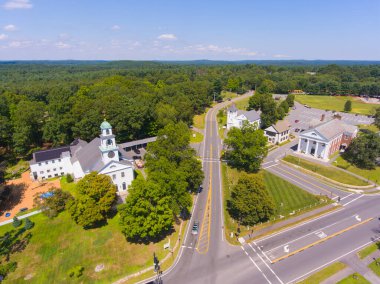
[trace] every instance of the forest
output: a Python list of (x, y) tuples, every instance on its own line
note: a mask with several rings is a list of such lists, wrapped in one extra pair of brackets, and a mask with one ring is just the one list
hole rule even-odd
[[(204, 112), (214, 99), (221, 100), (221, 90), (227, 90), (241, 94), (251, 89), (256, 89), (266, 93), (287, 93), (292, 90), (302, 90), (307, 93), (325, 95), (353, 95), (380, 96), (380, 64), (312, 64), (299, 64), (291, 63), (264, 65), (260, 64), (220, 62), (217, 64), (205, 61), (196, 62), (118, 61), (111, 62), (93, 61), (31, 62), (0, 62), (0, 147), (3, 153), (19, 158), (27, 158), (31, 152), (41, 148), (67, 144), (78, 137), (88, 141), (99, 135), (99, 125), (105, 117), (114, 127), (118, 142), (123, 142), (153, 136), (171, 122), (183, 121), (190, 126), (194, 115)], [(0, 162), (5, 156), (0, 155)]]

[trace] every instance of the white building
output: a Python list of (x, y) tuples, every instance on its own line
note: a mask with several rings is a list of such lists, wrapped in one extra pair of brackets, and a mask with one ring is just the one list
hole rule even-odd
[(106, 120), (100, 125), (101, 133), (100, 138), (96, 138), (89, 142), (78, 139), (74, 140), (69, 146), (60, 147), (52, 149), (40, 151), (33, 153), (33, 158), (30, 162), (31, 178), (35, 180), (42, 180), (67, 174), (73, 175), (75, 179), (79, 179), (83, 177), (87, 174), (94, 171), (110, 176), (113, 182), (117, 187), (118, 193), (126, 193), (128, 187), (134, 179), (134, 172), (132, 163), (126, 157), (126, 153), (121, 147), (116, 144), (111, 125)]
[(356, 126), (346, 124), (338, 119), (334, 119), (324, 122), (323, 122), (311, 129), (300, 133), (297, 151), (298, 152), (317, 158), (325, 160), (328, 160), (330, 155), (334, 154), (336, 151), (343, 150), (351, 143), (352, 139), (356, 137), (358, 130)]
[(290, 125), (288, 121), (284, 120), (283, 121), (279, 121), (274, 125), (272, 125), (264, 130), (264, 135), (268, 138), (268, 142), (272, 143), (273, 144), (279, 144), (284, 142), (288, 140), (289, 139)]
[(243, 121), (247, 121), (251, 124), (255, 125), (256, 128), (259, 129), (261, 125), (261, 118), (260, 120), (261, 111), (254, 111), (256, 110), (246, 111), (238, 110), (235, 105), (232, 105), (227, 111), (227, 128), (228, 130), (232, 128), (233, 127), (241, 128), (243, 125)]

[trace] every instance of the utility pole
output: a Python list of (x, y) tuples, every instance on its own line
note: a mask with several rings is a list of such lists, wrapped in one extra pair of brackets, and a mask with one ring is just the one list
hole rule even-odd
[(154, 267), (154, 271), (157, 273), (156, 278), (154, 281), (155, 284), (162, 284), (162, 280), (161, 277), (162, 271), (160, 269), (159, 261), (155, 254), (156, 253), (153, 253)]

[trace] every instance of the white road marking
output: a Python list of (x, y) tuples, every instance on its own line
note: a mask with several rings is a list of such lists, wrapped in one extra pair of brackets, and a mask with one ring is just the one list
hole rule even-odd
[[(352, 193), (348, 195), (347, 195), (340, 199), (341, 201), (355, 194), (356, 193)], [(339, 196), (335, 196), (332, 198), (333, 200), (338, 199)]]
[(284, 248), (284, 252), (289, 253), (290, 249), (289, 250), (289, 245), (286, 245), (282, 248)]
[(355, 215), (355, 219), (359, 222), (361, 222), (361, 219), (359, 215)]
[(251, 244), (248, 245), (251, 247), (251, 248), (257, 255), (260, 259), (267, 267), (275, 276), (279, 281), (281, 284), (285, 284), (283, 282), (273, 270), (261, 257), (259, 253), (258, 254), (254, 248), (253, 248)]
[(264, 251), (260, 248), (261, 247), (257, 245), (256, 242), (253, 242), (260, 251), (266, 258), (271, 264), (272, 262), (265, 252), (262, 252)]
[(270, 165), (271, 166), (261, 167), (264, 169), (270, 168), (278, 165), (277, 162), (276, 164)]
[(327, 237), (327, 234), (322, 231), (318, 232), (316, 234), (319, 238), (323, 239), (323, 238)]
[(263, 272), (260, 268), (249, 255), (248, 255), (243, 246), (241, 246), (242, 250), (246, 253), (251, 261), (255, 266), (261, 273), (267, 281), (268, 283), (272, 284), (272, 283)]
[(308, 275), (314, 272), (319, 270), (324, 267), (329, 265), (329, 264), (333, 263), (342, 258), (354, 252), (359, 250), (364, 247), (372, 243), (375, 243), (378, 239), (379, 241), (380, 237), (378, 237), (371, 241), (366, 243), (344, 254), (322, 265), (308, 272), (303, 275), (296, 278), (286, 283), (286, 284), (295, 283), (303, 278)]
[(364, 196), (363, 194), (358, 197), (344, 204), (343, 206), (346, 206), (351, 203), (355, 201)]

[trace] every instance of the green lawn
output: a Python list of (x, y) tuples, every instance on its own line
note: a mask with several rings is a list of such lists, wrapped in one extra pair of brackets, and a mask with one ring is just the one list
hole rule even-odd
[(336, 161), (336, 162), (333, 163), (335, 166), (340, 167), (358, 175), (375, 182), (380, 182), (380, 167), (376, 167), (374, 170), (361, 169), (351, 164), (345, 160), (341, 157), (338, 157)]
[(373, 104), (367, 104), (356, 98), (341, 96), (330, 96), (308, 95), (296, 95), (295, 100), (300, 103), (309, 105), (310, 107), (327, 110), (334, 110), (340, 112), (344, 112), (344, 105), (347, 100), (350, 99), (352, 100), (352, 109), (351, 113), (355, 113), (367, 115), (372, 114), (374, 109), (380, 105)]
[(16, 164), (9, 166), (5, 169), (4, 178), (7, 180), (11, 179), (15, 179), (20, 178), (22, 173), (26, 171), (29, 167), (29, 163), (28, 161), (20, 160)]
[[(354, 284), (352, 283), (359, 284), (370, 284), (370, 282), (361, 275), (357, 273), (353, 274), (352, 274), (338, 282), (336, 283), (339, 284)], [(355, 276), (356, 278), (353, 277)]]
[[(25, 275), (34, 274), (28, 283), (108, 283), (152, 265), (152, 256), (155, 251), (160, 260), (169, 252), (163, 250), (163, 245), (167, 242), (168, 238), (155, 244), (134, 244), (128, 243), (120, 231), (119, 224), (119, 216), (117, 215), (110, 220), (106, 226), (97, 229), (85, 230), (73, 222), (67, 212), (63, 212), (57, 218), (49, 219), (42, 214), (35, 215), (29, 218), (35, 222), (35, 227), (31, 230), (32, 236), (30, 242), (24, 251), (11, 256), (11, 261), (16, 261), (18, 265), (16, 271), (10, 274), (4, 283), (23, 283)], [(85, 267), (83, 276), (75, 281), (68, 278), (67, 271), (78, 265)], [(178, 225), (176, 231), (169, 237), (173, 247), (178, 237)], [(96, 274), (93, 269), (99, 264), (104, 264), (106, 269)], [(13, 228), (12, 225), (0, 226), (0, 235)]]
[(380, 258), (377, 259), (377, 260), (372, 262), (368, 267), (376, 274), (380, 277), (380, 264), (378, 265), (376, 265), (376, 261), (379, 263), (380, 262)]
[[(275, 218), (278, 220), (279, 215), (281, 215), (289, 217), (291, 212), (301, 209), (300, 213), (310, 210), (310, 205), (313, 209), (315, 205), (320, 206), (320, 202), (321, 200), (319, 196), (315, 196), (284, 180), (266, 171), (262, 171), (256, 175), (263, 175), (266, 187), (273, 198), (276, 206)], [(237, 224), (229, 215), (226, 207), (227, 205), (227, 200), (230, 199), (232, 187), (236, 184), (241, 174), (238, 170), (230, 168), (224, 162), (222, 166), (224, 209), (226, 234), (228, 235), (232, 232), (236, 232), (237, 228)], [(242, 232), (248, 232), (249, 228), (243, 228)], [(233, 241), (233, 238), (228, 240)]]
[(236, 107), (241, 110), (246, 110), (248, 106), (249, 102), (249, 98), (251, 97), (246, 97), (246, 98), (239, 100), (235, 102)]
[(312, 171), (335, 181), (343, 183), (350, 185), (359, 186), (363, 186), (368, 185), (368, 183), (345, 172), (341, 170), (337, 169), (332, 166), (325, 166), (300, 158), (293, 156), (289, 155), (285, 157), (284, 156), (283, 160), (299, 166), (308, 170)]
[(358, 125), (359, 130), (360, 130), (364, 129), (369, 130), (376, 133), (380, 131), (380, 130), (376, 125), (372, 124), (368, 125)]
[(222, 127), (227, 125), (227, 116), (225, 112), (226, 109), (225, 108), (220, 110), (219, 111), (217, 115), (218, 126), (218, 130), (219, 136), (223, 139), (225, 128)]
[(360, 259), (363, 259), (370, 255), (374, 252), (378, 250), (380, 250), (380, 242), (378, 242), (370, 245), (358, 252), (358, 255)]
[(204, 136), (200, 133), (193, 130), (192, 129), (190, 139), (190, 143), (201, 143), (203, 140)]
[(204, 129), (205, 127), (205, 117), (208, 110), (207, 108), (204, 113), (197, 115), (196, 114), (193, 118), (193, 126), (200, 129)]
[(323, 269), (312, 275), (306, 279), (300, 282), (297, 283), (299, 284), (318, 284), (347, 267), (346, 266), (345, 264), (340, 262), (336, 262)]
[(226, 91), (222, 91), (221, 94), (222, 98), (225, 100), (234, 98), (238, 96), (237, 93)]

